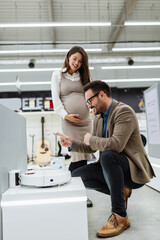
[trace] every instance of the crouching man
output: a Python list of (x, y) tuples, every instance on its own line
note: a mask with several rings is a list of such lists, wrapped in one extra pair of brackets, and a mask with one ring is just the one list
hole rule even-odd
[(93, 133), (87, 133), (84, 137), (84, 142), (77, 142), (76, 139), (71, 139), (67, 136), (57, 133), (60, 137), (62, 146), (68, 147), (70, 151), (88, 153), (92, 153), (98, 150), (100, 151), (100, 158), (98, 162), (81, 167), (73, 171), (72, 176), (75, 177), (81, 177), (86, 188), (94, 189), (96, 190), (110, 195), (111, 199), (112, 213), (107, 222), (97, 233), (97, 237), (111, 237), (121, 233), (131, 225), (126, 211), (128, 198), (131, 194), (132, 189), (140, 188), (152, 178), (155, 174), (150, 164), (141, 139), (137, 118), (135, 113), (131, 107), (123, 103), (112, 99), (111, 89), (109, 87), (105, 82), (99, 81), (93, 81), (84, 86), (85, 97), (88, 108), (91, 108), (94, 115), (99, 115), (94, 119)]

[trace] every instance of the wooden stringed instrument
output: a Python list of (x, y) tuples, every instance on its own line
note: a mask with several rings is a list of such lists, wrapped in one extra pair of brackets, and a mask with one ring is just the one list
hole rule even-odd
[(44, 117), (41, 117), (42, 131), (42, 140), (39, 140), (37, 143), (37, 149), (35, 159), (35, 163), (40, 165), (41, 166), (47, 165), (50, 161), (50, 159), (52, 155), (52, 154), (49, 147), (49, 141), (44, 139), (44, 124), (45, 120)]

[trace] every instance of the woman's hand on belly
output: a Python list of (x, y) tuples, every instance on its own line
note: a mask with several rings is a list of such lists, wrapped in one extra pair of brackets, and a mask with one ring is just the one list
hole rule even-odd
[(65, 119), (71, 122), (76, 123), (80, 123), (83, 121), (80, 119), (76, 117), (79, 117), (79, 114), (67, 114), (65, 117)]

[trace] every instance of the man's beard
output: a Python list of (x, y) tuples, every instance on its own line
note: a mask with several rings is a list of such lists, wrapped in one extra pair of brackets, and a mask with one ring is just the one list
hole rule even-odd
[(98, 115), (99, 113), (95, 107), (92, 108), (92, 112), (94, 115)]
[(94, 115), (98, 115), (103, 112), (103, 107), (100, 101), (100, 100), (97, 101), (97, 105), (99, 105), (98, 109), (96, 106), (93, 106), (92, 111)]

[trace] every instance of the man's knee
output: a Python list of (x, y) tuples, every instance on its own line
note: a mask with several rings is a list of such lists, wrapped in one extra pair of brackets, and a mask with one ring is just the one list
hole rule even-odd
[(80, 174), (78, 170), (79, 169), (75, 169), (71, 174), (72, 177), (79, 177), (80, 175), (78, 174)]
[(73, 177), (81, 177), (82, 181), (84, 181), (88, 178), (89, 174), (88, 165), (86, 165), (81, 167), (80, 167), (74, 170), (71, 175)]
[(100, 161), (102, 168), (105, 164), (105, 166), (111, 164), (113, 164), (115, 162), (115, 158), (116, 152), (111, 150), (105, 150), (107, 151), (103, 151), (101, 155)]

